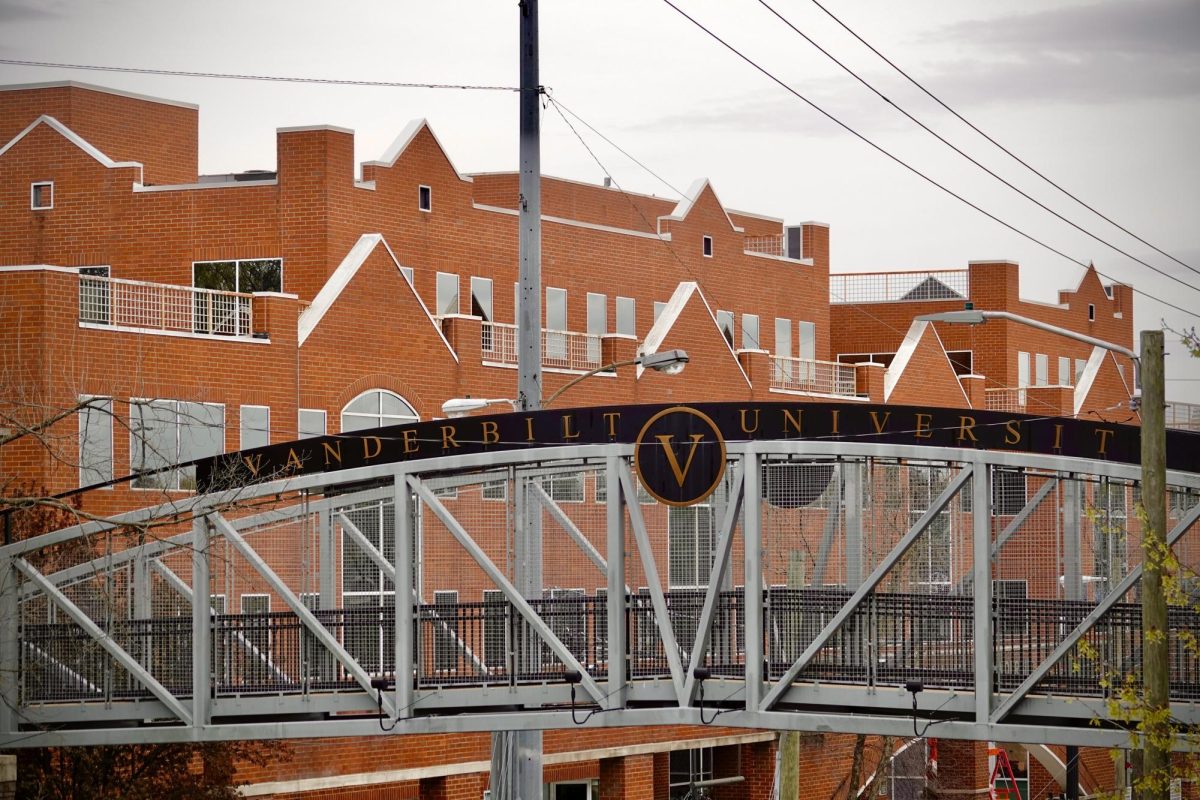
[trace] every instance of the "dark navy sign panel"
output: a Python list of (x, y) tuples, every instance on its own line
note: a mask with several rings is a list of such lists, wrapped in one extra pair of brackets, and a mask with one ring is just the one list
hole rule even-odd
[(696, 409), (688, 407), (670, 407), (655, 414), (642, 428), (635, 443), (635, 469), (644, 488), (660, 502), (673, 506), (685, 506), (695, 504), (708, 497), (720, 482), (726, 467), (726, 457), (722, 433), (711, 418)]
[[(725, 442), (798, 439), (984, 449), (1045, 454), (1136, 464), (1140, 462), (1140, 427), (1119, 424), (988, 411), (848, 403), (698, 403), (682, 405), (635, 405), (517, 413), (422, 422), (306, 439), (247, 450), (197, 462), (198, 488), (207, 491), (289, 476), (451, 455), (568, 445), (634, 443), (653, 417), (671, 408), (688, 409), (709, 418)], [(1200, 434), (1173, 430), (1167, 432), (1167, 464), (1170, 469), (1200, 473)], [(674, 454), (685, 457), (683, 448), (694, 430), (674, 442)], [(700, 442), (697, 449), (714, 447)]]

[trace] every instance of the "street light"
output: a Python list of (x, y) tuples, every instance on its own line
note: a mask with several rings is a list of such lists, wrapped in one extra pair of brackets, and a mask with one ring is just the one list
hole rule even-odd
[(543, 407), (548, 407), (561, 395), (569, 389), (586, 379), (601, 372), (611, 371), (620, 367), (637, 365), (657, 371), (667, 375), (675, 375), (681, 372), (689, 360), (687, 353), (679, 348), (658, 353), (643, 354), (631, 359), (610, 363), (588, 371), (576, 377), (559, 388), (543, 403)]
[(455, 418), (464, 417), (475, 411), (480, 410), (490, 405), (499, 404), (508, 404), (516, 411), (516, 401), (502, 398), (496, 399), (472, 398), (454, 398), (447, 401), (442, 405), (442, 413), (449, 418)]

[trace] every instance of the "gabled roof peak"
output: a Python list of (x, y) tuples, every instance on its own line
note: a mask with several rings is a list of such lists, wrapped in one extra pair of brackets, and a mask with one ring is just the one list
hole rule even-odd
[[(142, 163), (134, 161), (122, 162), (115, 161), (109, 157), (57, 119), (49, 115), (42, 114), (0, 149), (0, 158), (40, 125), (46, 125), (58, 133), (74, 145), (106, 168), (137, 168), (140, 172), (143, 168)], [(138, 181), (140, 183), (142, 178), (140, 173)]]
[(737, 232), (743, 232), (744, 228), (735, 225), (729, 216), (728, 212), (712, 187), (708, 178), (704, 177), (694, 180), (670, 214), (658, 218), (669, 220), (684, 220), (691, 211), (696, 201), (707, 187), (712, 192), (713, 196), (725, 217), (731, 229)]
[(426, 118), (417, 118), (409, 122), (383, 154), (379, 160), (364, 162), (364, 165), (390, 167), (394, 166), (400, 155), (404, 153), (415, 138), (423, 129), (427, 129), (440, 151), (460, 180), (471, 183), (472, 178), (458, 170)]

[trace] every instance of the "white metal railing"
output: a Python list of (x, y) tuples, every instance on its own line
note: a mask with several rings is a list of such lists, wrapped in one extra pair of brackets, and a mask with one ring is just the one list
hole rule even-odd
[(1200, 432), (1200, 404), (1183, 402), (1175, 402), (1167, 401), (1165, 412), (1165, 425), (1169, 428)]
[(830, 274), (830, 302), (836, 304), (852, 303), (942, 300), (962, 300), (969, 297), (969, 274), (967, 270), (942, 270), (938, 271)]
[(997, 388), (995, 389), (985, 389), (985, 406), (987, 410), (995, 411), (1024, 413), (1026, 409), (1027, 390), (1020, 388)]
[(79, 323), (150, 330), (250, 338), (252, 334), (252, 296), (248, 294), (86, 275), (80, 275), (79, 304)]
[[(601, 336), (573, 331), (558, 331), (542, 329), (543, 367), (582, 370), (590, 370), (602, 366), (601, 355)], [(494, 322), (484, 322), (481, 331), (481, 343), (484, 359), (505, 364), (517, 364), (516, 325)]]
[(744, 236), (744, 252), (757, 253), (782, 257), (786, 255), (785, 239), (783, 234), (761, 236)]
[(823, 394), (854, 397), (856, 393), (856, 371), (854, 365), (810, 359), (772, 356), (773, 366), (771, 388), (811, 392)]

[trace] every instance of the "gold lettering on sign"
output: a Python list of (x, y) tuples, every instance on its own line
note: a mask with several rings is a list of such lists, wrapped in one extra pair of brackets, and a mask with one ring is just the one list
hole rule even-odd
[(759, 409), (753, 409), (754, 417), (754, 427), (752, 428), (747, 427), (747, 413), (748, 409), (739, 409), (740, 417), (740, 423), (742, 432), (749, 434), (755, 433), (758, 429), (759, 425), (759, 417), (760, 413)]
[(482, 439), (484, 444), (493, 444), (499, 442), (500, 438), (498, 431), (498, 424), (493, 421), (484, 421), (481, 423)]
[[(364, 461), (372, 459), (376, 457), (381, 453), (382, 447), (382, 443), (380, 438), (375, 436), (363, 437), (363, 457)], [(374, 443), (374, 449), (372, 450), (369, 445)]]
[(252, 456), (243, 456), (243, 461), (254, 477), (257, 477), (261, 468), (262, 460), (262, 453)]
[(839, 435), (839, 420), (840, 410), (832, 410), (832, 424), (830, 433), (833, 435)]
[(456, 426), (450, 425), (444, 425), (440, 427), (442, 434), (442, 449), (446, 450), (452, 447), (457, 448), (460, 446), (455, 438), (457, 431)]
[(526, 417), (525, 419), (527, 430), (527, 437), (526, 441), (535, 441), (534, 437), (533, 426), (533, 417)]
[(605, 412), (602, 416), (608, 423), (608, 434), (611, 439), (617, 437), (616, 424), (620, 417), (620, 412)]
[(803, 410), (797, 409), (794, 417), (788, 409), (783, 409), (782, 412), (784, 418), (783, 433), (786, 438), (789, 426), (795, 429), (797, 436), (803, 436), (802, 430)]
[(285, 468), (289, 470), (298, 470), (302, 468), (302, 462), (300, 458), (293, 448), (289, 448), (287, 462), (286, 460)]
[(1055, 438), (1053, 448), (1055, 450), (1061, 450), (1061, 444), (1063, 425), (1061, 424), (1055, 424)]
[(914, 438), (932, 438), (932, 433), (930, 425), (932, 418), (932, 414), (922, 413), (916, 413), (916, 427), (914, 433)]
[(402, 430), (403, 449), (405, 454), (418, 452), (418, 447), (416, 441), (417, 430), (412, 429)]
[(561, 416), (562, 424), (562, 439), (567, 440), (579, 438), (580, 435), (578, 431), (572, 432), (574, 416), (569, 414)]
[(1107, 443), (1109, 437), (1114, 433), (1114, 429), (1105, 429), (1101, 428), (1094, 431), (1099, 437), (1098, 453), (1101, 455), (1106, 455)]
[(690, 468), (699, 443), (704, 438), (702, 433), (692, 433), (690, 437), (692, 444), (684, 465), (680, 466), (671, 443), (673, 436), (669, 434), (660, 434), (656, 436), (664, 450), (670, 466), (679, 486), (682, 487)]
[(869, 411), (876, 433), (882, 433), (889, 420), (891, 413), (890, 411), (885, 412), (882, 422), (878, 419), (878, 412), (874, 411)]
[(1009, 420), (1005, 426), (1006, 432), (1004, 444), (1015, 445), (1020, 443), (1022, 439), (1022, 434), (1020, 429), (1018, 420)]
[(979, 442), (973, 430), (976, 424), (975, 418), (970, 416), (960, 415), (960, 420), (959, 429), (957, 437), (957, 441), (962, 441), (968, 438), (974, 442)]
[(331, 463), (331, 457), (335, 459), (339, 465), (342, 463), (342, 457), (341, 448), (342, 440), (338, 439), (333, 443), (323, 442), (324, 460), (325, 466), (329, 467)]

